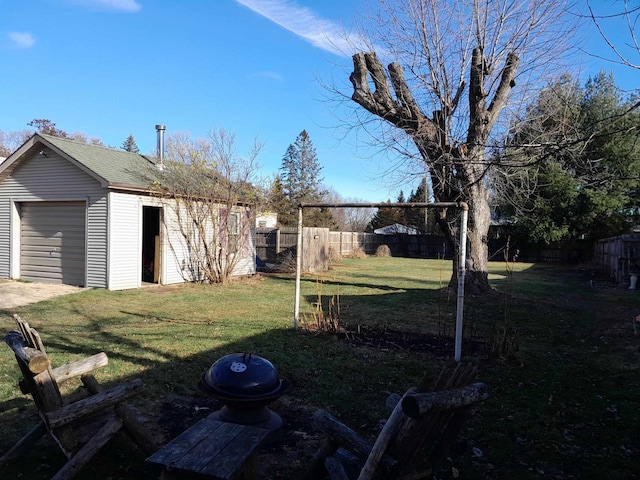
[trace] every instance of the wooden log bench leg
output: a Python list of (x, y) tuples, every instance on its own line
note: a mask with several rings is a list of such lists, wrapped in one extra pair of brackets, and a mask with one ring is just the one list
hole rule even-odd
[[(242, 478), (249, 480), (257, 478), (257, 465), (255, 459), (256, 450), (270, 431), (251, 426), (228, 423), (205, 418), (184, 432), (148, 458), (148, 462), (162, 465), (166, 468), (162, 478), (171, 478), (171, 472), (190, 472), (198, 475), (219, 480), (236, 480)], [(182, 478), (179, 473), (175, 478)]]
[(115, 416), (106, 424), (92, 437), (90, 441), (83, 446), (56, 474), (51, 480), (66, 480), (70, 479), (77, 474), (79, 470), (87, 464), (93, 457), (122, 427), (122, 421), (119, 417)]

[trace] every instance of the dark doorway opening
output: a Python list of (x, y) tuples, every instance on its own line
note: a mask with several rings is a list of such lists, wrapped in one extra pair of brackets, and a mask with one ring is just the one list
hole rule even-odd
[(160, 230), (161, 208), (155, 207), (143, 206), (142, 241), (142, 281), (148, 283), (159, 283), (160, 277)]

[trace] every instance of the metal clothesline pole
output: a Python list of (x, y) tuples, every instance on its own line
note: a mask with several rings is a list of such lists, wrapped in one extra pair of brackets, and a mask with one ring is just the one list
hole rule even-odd
[(302, 255), (302, 242), (303, 220), (303, 208), (301, 204), (298, 208), (297, 246), (296, 251), (296, 268), (295, 291), (294, 314), (294, 329), (297, 330), (299, 323), (300, 291)]
[(460, 230), (460, 238), (458, 276), (456, 314), (456, 327), (454, 357), (456, 362), (461, 361), (462, 345), (464, 298), (464, 287), (466, 268), (466, 245), (467, 237), (468, 205), (464, 202), (437, 202), (433, 203), (419, 202), (411, 203), (303, 203), (299, 205), (298, 210), (296, 265), (294, 312), (294, 330), (299, 328), (300, 290), (302, 258), (303, 208), (310, 208), (458, 208), (462, 210)]
[(454, 358), (456, 362), (460, 362), (462, 351), (463, 318), (464, 300), (465, 275), (466, 271), (466, 250), (468, 211), (468, 207), (462, 209), (462, 216), (460, 230), (459, 257), (458, 274), (457, 299), (456, 318), (456, 330), (455, 339)]

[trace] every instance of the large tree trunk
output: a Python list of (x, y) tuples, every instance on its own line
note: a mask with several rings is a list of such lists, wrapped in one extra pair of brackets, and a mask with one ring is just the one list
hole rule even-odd
[(480, 293), (490, 290), (487, 273), (488, 251), (488, 234), (490, 219), (490, 213), (488, 200), (486, 190), (475, 186), (470, 189), (468, 202), (469, 206), (469, 214), (467, 238), (468, 238), (468, 247), (466, 273), (465, 280), (465, 289), (466, 293)]

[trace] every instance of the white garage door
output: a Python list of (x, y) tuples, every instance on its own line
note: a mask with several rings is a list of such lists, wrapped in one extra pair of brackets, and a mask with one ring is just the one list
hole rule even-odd
[(84, 202), (34, 202), (21, 204), (21, 269), (20, 278), (27, 280), (84, 286), (85, 280), (85, 239), (86, 207)]

